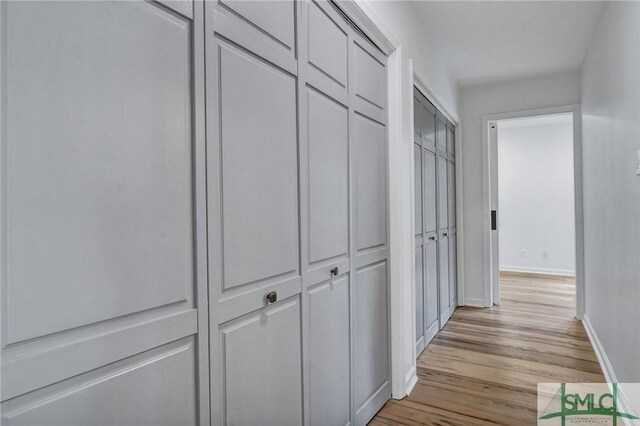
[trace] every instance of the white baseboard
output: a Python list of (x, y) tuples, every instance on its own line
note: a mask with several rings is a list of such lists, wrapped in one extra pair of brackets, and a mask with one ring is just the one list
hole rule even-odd
[(411, 392), (417, 383), (418, 382), (417, 371), (416, 367), (413, 367), (408, 375), (407, 379), (405, 382), (406, 395), (408, 396)]
[(587, 316), (585, 315), (582, 320), (584, 327), (595, 352), (604, 375), (607, 382), (612, 383), (617, 383), (617, 379), (610, 362), (598, 337)]
[(464, 303), (465, 301), (465, 306), (478, 307), (486, 307), (485, 302), (483, 298), (472, 298), (466, 297)]
[(575, 276), (576, 275), (575, 270), (554, 269), (538, 268), (527, 267), (513, 266), (504, 266), (500, 265), (499, 268), (500, 271), (509, 272), (515, 272), (532, 273), (550, 275)]

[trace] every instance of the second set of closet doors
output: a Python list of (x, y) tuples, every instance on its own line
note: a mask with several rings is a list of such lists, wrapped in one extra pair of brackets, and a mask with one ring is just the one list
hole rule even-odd
[(429, 342), (450, 318), (457, 305), (456, 205), (455, 162), (455, 128), (418, 89), (414, 87), (414, 134), (415, 244), (416, 328), (416, 351), (419, 355)]

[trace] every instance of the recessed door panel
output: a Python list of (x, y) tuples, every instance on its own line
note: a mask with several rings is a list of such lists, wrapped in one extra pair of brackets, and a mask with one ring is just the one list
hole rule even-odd
[(389, 397), (389, 365), (388, 309), (387, 269), (386, 261), (361, 268), (356, 272), (355, 296), (354, 305), (355, 313), (354, 336), (354, 403), (356, 424), (366, 424)]
[(448, 192), (447, 169), (447, 162), (446, 158), (438, 156), (438, 164), (437, 171), (438, 177), (437, 181), (438, 189), (438, 228), (441, 230), (448, 227), (448, 197), (447, 190)]
[(436, 171), (436, 156), (434, 153), (427, 151), (423, 151), (423, 168), (424, 188), (423, 192), (424, 202), (424, 232), (426, 233), (436, 231), (437, 192)]
[(348, 110), (333, 100), (309, 88), (307, 92), (308, 110), (308, 173), (309, 188), (308, 192), (309, 202), (309, 239), (310, 263), (346, 254), (348, 250), (349, 216), (348, 187)]
[(73, 426), (96, 425), (132, 425), (187, 426), (196, 424), (196, 372), (194, 342), (192, 337), (181, 340), (67, 380), (11, 400), (2, 405), (3, 426), (58, 425)]
[(308, 297), (309, 343), (308, 349), (309, 411), (311, 425), (338, 425), (343, 426), (349, 422), (350, 410), (350, 378), (349, 355), (350, 331), (349, 294), (350, 290), (348, 274), (310, 288)]
[(414, 204), (415, 234), (417, 236), (422, 234), (423, 224), (422, 209), (423, 211), (422, 186), (422, 150), (420, 146), (414, 144)]
[(219, 0), (222, 5), (231, 10), (251, 25), (257, 28), (267, 36), (273, 39), (290, 50), (293, 50), (295, 43), (295, 13), (294, 2), (289, 0), (268, 1), (248, 0), (239, 1), (235, 0)]
[(356, 75), (355, 82), (355, 92), (357, 97), (365, 101), (380, 110), (384, 109), (386, 102), (386, 73), (385, 66), (379, 60), (357, 43), (354, 45), (355, 51), (354, 56), (354, 71)]
[(455, 157), (455, 137), (454, 128), (452, 124), (449, 124), (447, 128), (447, 151), (450, 156), (451, 157)]
[[(311, 66), (324, 74), (341, 87), (346, 89), (347, 85), (347, 63), (348, 41), (347, 35), (338, 24), (320, 6), (313, 1), (308, 2), (308, 59)], [(335, 18), (341, 19), (337, 15)]]
[(302, 423), (302, 387), (300, 325), (300, 309), (299, 296), (294, 296), (225, 324), (221, 328), (223, 365), (225, 366), (223, 383), (225, 405), (224, 410), (226, 424), (243, 425), (297, 425)]
[(439, 276), (438, 274), (440, 309), (440, 326), (442, 327), (448, 319), (450, 311), (449, 268), (449, 240), (446, 231), (440, 233), (440, 238), (438, 242), (438, 268)]
[(413, 105), (414, 119), (414, 143), (422, 146), (422, 120), (423, 122), (422, 107), (420, 101), (420, 94), (418, 90), (414, 87), (414, 101)]
[[(205, 220), (204, 161), (198, 154), (204, 152), (204, 102), (200, 93), (204, 86), (202, 38), (195, 29), (202, 25), (202, 10), (174, 3), (134, 2), (2, 2), (2, 28), (1, 56), (3, 185), (2, 218), (3, 251), (2, 302), (2, 424), (195, 424), (198, 414), (208, 417), (208, 407), (198, 407), (199, 402), (209, 400), (207, 383), (197, 383), (196, 368), (206, 377), (206, 362), (196, 367), (195, 350), (198, 310), (206, 301), (201, 291), (207, 280), (202, 272), (205, 238), (199, 231)], [(206, 345), (198, 352), (207, 357)]]
[(221, 167), (223, 266), (223, 288), (227, 289), (295, 271), (298, 263), (298, 234), (296, 88), (295, 79), (264, 62), (221, 42), (219, 49)]
[(361, 250), (386, 244), (387, 236), (387, 181), (386, 177), (387, 159), (386, 128), (382, 125), (356, 113), (354, 122), (355, 132), (354, 150), (355, 162), (355, 204), (356, 249)]
[(435, 130), (436, 126), (435, 121), (435, 109), (426, 99), (423, 103), (422, 111), (423, 117), (422, 128), (422, 132), (424, 139), (423, 145), (427, 148), (435, 151), (435, 147), (436, 137)]
[(424, 247), (424, 279), (425, 333), (428, 333), (433, 330), (437, 330), (437, 326), (439, 317), (438, 304), (438, 282), (437, 243), (433, 240), (427, 238)]
[(191, 93), (190, 24), (147, 2), (114, 3), (100, 2), (9, 2), (4, 4), (6, 37), (2, 54), (7, 73), (3, 73), (5, 111), (6, 197), (6, 280), (3, 287), (5, 345), (192, 298), (193, 276)]
[(423, 250), (422, 246), (415, 247), (415, 289), (416, 311), (416, 343), (419, 345), (422, 340), (423, 342), (425, 319), (424, 300), (425, 296), (423, 287), (424, 283), (423, 276)]

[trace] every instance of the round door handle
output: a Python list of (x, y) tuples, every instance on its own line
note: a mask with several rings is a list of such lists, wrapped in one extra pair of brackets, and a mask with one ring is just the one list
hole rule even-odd
[(270, 303), (275, 303), (277, 300), (278, 296), (276, 291), (270, 291), (266, 296), (267, 302)]
[(338, 268), (339, 267), (335, 267), (330, 270), (331, 276), (337, 276), (339, 271)]
[(435, 241), (435, 236), (431, 236), (427, 238), (430, 240)]
[(448, 233), (444, 232), (446, 233), (443, 233), (443, 236), (446, 237), (448, 236)]

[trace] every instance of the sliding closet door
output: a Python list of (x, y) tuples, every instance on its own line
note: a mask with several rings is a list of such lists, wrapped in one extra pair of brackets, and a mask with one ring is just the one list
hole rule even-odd
[(302, 424), (301, 300), (301, 275), (299, 265), (297, 79), (295, 30), (296, 6), (293, 1), (268, 1), (260, 2), (223, 1), (205, 3), (207, 60), (207, 143), (210, 297), (212, 372), (211, 377), (213, 424), (262, 425)]
[(305, 379), (305, 418), (308, 425), (344, 425), (350, 423), (350, 301), (351, 281), (349, 243), (349, 153), (348, 66), (347, 57), (348, 45), (347, 24), (329, 2), (299, 2), (301, 20), (298, 30), (300, 45), (309, 47), (299, 51), (299, 64), (300, 146), (301, 208), (302, 250), (304, 363)]
[[(437, 193), (436, 158), (435, 153), (429, 150), (423, 150), (424, 202), (424, 230), (425, 228), (423, 249), (424, 255), (424, 269), (423, 273), (424, 277), (424, 295), (423, 299), (424, 313), (425, 345), (435, 336), (439, 328), (439, 300), (437, 250), (437, 234), (436, 217)], [(435, 120), (433, 113), (429, 118)]]
[(455, 163), (455, 136), (453, 123), (447, 123), (447, 137), (448, 169), (447, 175), (448, 183), (448, 194), (449, 252), (449, 303), (451, 315), (457, 306), (457, 239), (456, 216), (457, 211), (456, 206), (456, 186)]
[(190, 425), (208, 422), (207, 345), (198, 345), (198, 328), (206, 337), (207, 323), (198, 323), (198, 317), (206, 314), (206, 278), (204, 220), (204, 146), (202, 48), (202, 8), (190, 3), (170, 7), (151, 2), (131, 1), (123, 2), (2, 2), (2, 154), (3, 158), (2, 249), (2, 364), (1, 369), (2, 425), (56, 424), (61, 425), (118, 424)]
[(388, 285), (387, 170), (387, 160), (386, 57), (356, 33), (350, 40), (349, 58), (352, 65), (350, 78), (350, 129), (354, 186), (353, 201), (354, 209), (354, 242), (353, 259), (355, 270), (353, 292), (353, 366), (354, 388), (353, 393), (355, 425), (365, 425), (390, 397), (389, 364)]
[(446, 119), (438, 112), (436, 119), (436, 143), (438, 151), (437, 160), (437, 213), (438, 235), (438, 269), (440, 324), (441, 329), (450, 317), (450, 294), (449, 271), (449, 256), (448, 189), (448, 183), (447, 179), (448, 171), (448, 167), (446, 137)]
[(418, 89), (414, 87), (414, 111), (415, 141), (414, 148), (416, 223), (415, 249), (416, 261), (416, 350), (418, 355), (437, 333), (439, 316), (438, 309), (437, 254), (436, 244), (437, 228), (437, 214), (436, 161), (435, 108)]
[(416, 353), (420, 353), (423, 349), (425, 344), (424, 333), (424, 301), (423, 260), (423, 189), (422, 150), (422, 129), (425, 117), (424, 111), (421, 100), (422, 94), (414, 87), (414, 208), (415, 250), (415, 286), (416, 316)]
[(423, 258), (423, 219), (422, 215), (423, 207), (423, 197), (422, 150), (421, 145), (414, 143), (414, 179), (415, 231), (415, 289), (416, 311), (416, 353), (418, 354), (423, 350), (425, 343), (424, 335), (425, 327), (424, 295)]

